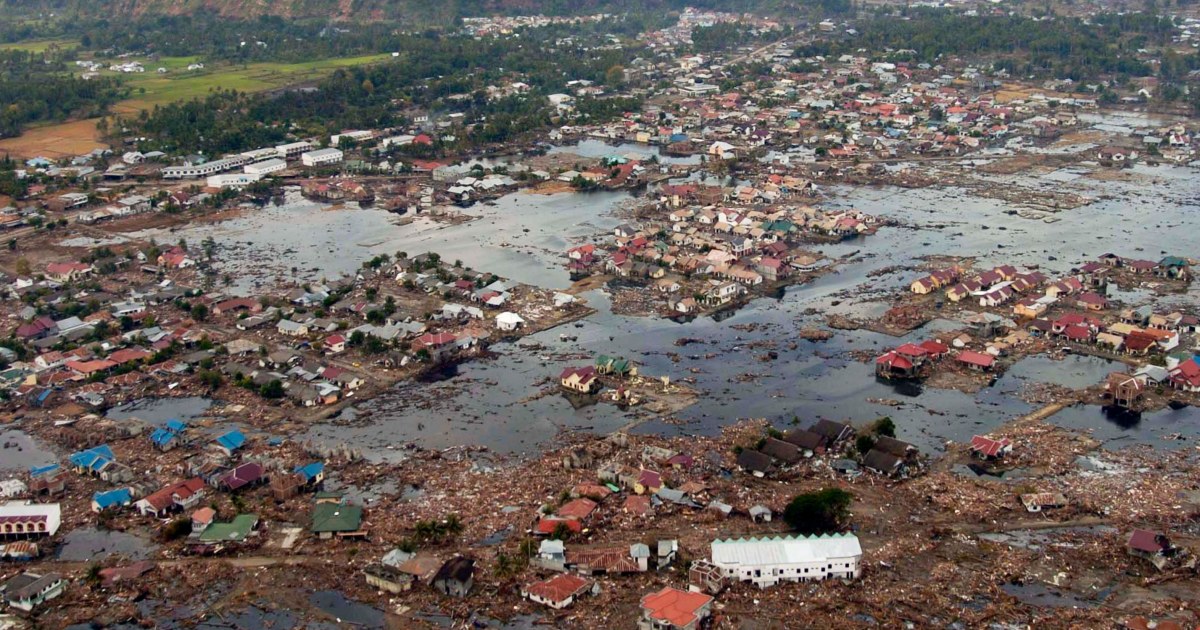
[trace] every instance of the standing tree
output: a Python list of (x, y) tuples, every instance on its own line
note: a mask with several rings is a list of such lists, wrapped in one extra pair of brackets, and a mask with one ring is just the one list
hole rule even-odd
[(820, 491), (797, 495), (787, 506), (784, 512), (784, 520), (795, 530), (804, 534), (817, 534), (835, 531), (841, 527), (849, 515), (849, 506), (853, 498), (849, 492), (836, 488), (827, 488)]

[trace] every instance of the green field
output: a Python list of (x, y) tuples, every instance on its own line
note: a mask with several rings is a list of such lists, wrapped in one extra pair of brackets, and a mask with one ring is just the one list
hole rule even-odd
[[(117, 104), (116, 111), (130, 113), (177, 101), (201, 98), (214, 89), (230, 89), (247, 92), (264, 91), (322, 78), (339, 68), (378, 63), (390, 58), (390, 53), (366, 56), (328, 59), (295, 64), (266, 62), (243, 65), (207, 65), (203, 70), (187, 71), (187, 66), (197, 61), (196, 57), (166, 57), (153, 62), (145, 61), (146, 72), (138, 75), (126, 75), (126, 84), (134, 90), (130, 98)], [(160, 75), (157, 71), (159, 67), (167, 69), (167, 73)]]
[(54, 46), (63, 49), (76, 48), (79, 44), (79, 40), (72, 40), (63, 39), (59, 40), (41, 40), (12, 43), (0, 43), (0, 50), (17, 50), (35, 53), (41, 53)]

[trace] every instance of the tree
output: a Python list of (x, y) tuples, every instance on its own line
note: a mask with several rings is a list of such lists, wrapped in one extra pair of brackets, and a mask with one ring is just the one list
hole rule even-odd
[(875, 438), (868, 434), (862, 434), (857, 437), (855, 444), (857, 450), (862, 454), (868, 453), (874, 446), (876, 441)]
[(283, 397), (285, 392), (282, 382), (278, 378), (263, 385), (260, 390), (260, 394), (263, 398), (270, 399), (278, 399)]
[(190, 308), (191, 317), (197, 321), (203, 321), (207, 319), (209, 312), (208, 307), (202, 303), (196, 303)]
[(877, 435), (891, 437), (895, 438), (895, 425), (891, 418), (887, 416), (885, 416), (876, 421), (874, 427), (874, 431)]
[(25, 257), (22, 257), (17, 260), (16, 265), (16, 271), (18, 275), (25, 276), (29, 275), (31, 272), (31, 266), (29, 262)]
[(616, 87), (621, 85), (624, 81), (625, 68), (619, 64), (609, 67), (605, 73), (605, 84), (611, 87)]
[(849, 507), (853, 497), (849, 492), (836, 488), (827, 488), (820, 491), (798, 495), (788, 504), (784, 512), (784, 519), (794, 530), (807, 535), (825, 533), (838, 530), (849, 516)]
[(220, 373), (214, 370), (205, 369), (200, 371), (198, 374), (198, 379), (210, 392), (216, 390), (221, 386), (223, 379)]

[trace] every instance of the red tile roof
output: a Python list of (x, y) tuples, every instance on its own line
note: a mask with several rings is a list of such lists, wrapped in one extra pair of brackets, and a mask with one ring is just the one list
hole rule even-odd
[(698, 620), (698, 611), (712, 602), (714, 597), (701, 593), (696, 593), (684, 591), (666, 586), (661, 591), (642, 597), (641, 605), (651, 619), (666, 622), (679, 627), (684, 627)]

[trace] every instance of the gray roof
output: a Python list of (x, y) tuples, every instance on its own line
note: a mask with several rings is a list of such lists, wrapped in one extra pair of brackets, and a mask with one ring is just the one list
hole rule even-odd
[(858, 538), (852, 534), (831, 534), (808, 537), (803, 536), (716, 540), (711, 545), (712, 562), (719, 566), (745, 565), (750, 566), (765, 566), (817, 562), (862, 556), (862, 551)]

